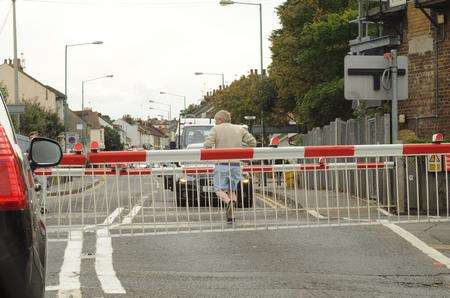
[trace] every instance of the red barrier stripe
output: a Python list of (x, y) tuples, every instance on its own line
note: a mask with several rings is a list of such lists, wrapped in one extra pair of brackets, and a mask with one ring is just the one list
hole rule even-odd
[(357, 166), (358, 169), (380, 169), (385, 167), (385, 164), (383, 163), (358, 163)]
[(138, 175), (148, 175), (152, 174), (152, 170), (150, 169), (130, 169), (129, 170), (121, 171), (120, 174), (121, 175), (140, 176)]
[(403, 154), (406, 155), (418, 155), (437, 154), (446, 154), (450, 153), (450, 144), (406, 144), (404, 145), (403, 146)]
[(41, 169), (36, 169), (34, 172), (35, 175), (40, 176), (50, 176), (52, 175), (52, 171), (51, 168), (39, 168)]
[(218, 149), (201, 149), (200, 160), (234, 160), (253, 159), (254, 154), (254, 150), (251, 148), (223, 148)]
[(110, 151), (112, 152), (89, 153), (88, 156), (89, 162), (94, 164), (99, 163), (116, 163), (121, 162), (125, 163), (132, 162), (146, 162), (146, 151)]
[(306, 146), (305, 149), (305, 157), (307, 158), (311, 158), (316, 157), (314, 158), (327, 157), (353, 157), (355, 153), (355, 147), (353, 146)]
[(78, 154), (64, 154), (60, 164), (60, 166), (84, 166), (86, 163), (86, 159), (84, 155)]
[(183, 172), (186, 174), (201, 174), (212, 173), (214, 172), (214, 168), (211, 168), (204, 167), (200, 168), (187, 168), (183, 169)]

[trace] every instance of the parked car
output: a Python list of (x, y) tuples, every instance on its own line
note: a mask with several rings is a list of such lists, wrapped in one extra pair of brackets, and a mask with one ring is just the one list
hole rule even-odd
[(49, 167), (59, 164), (62, 157), (62, 150), (56, 142), (48, 139), (37, 137), (31, 141), (27, 157), (20, 147), (9, 116), (5, 102), (0, 92), (0, 297), (44, 297), (45, 292), (46, 254), (46, 229), (41, 217), (41, 210), (38, 200), (38, 193), (39, 189), (35, 182), (32, 170), (39, 167)]

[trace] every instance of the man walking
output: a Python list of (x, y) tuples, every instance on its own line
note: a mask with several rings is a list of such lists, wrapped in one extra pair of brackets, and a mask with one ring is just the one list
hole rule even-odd
[[(216, 124), (211, 130), (204, 143), (204, 148), (242, 148), (244, 143), (249, 147), (256, 147), (256, 140), (248, 131), (241, 126), (231, 124), (231, 115), (228, 111), (222, 110), (215, 114), (215, 120)], [(227, 221), (231, 223), (235, 221), (234, 212), (237, 199), (236, 192), (238, 184), (241, 180), (242, 177), (240, 163), (238, 162), (229, 162), (227, 163), (220, 163), (216, 165), (214, 173), (214, 188), (218, 197), (226, 204), (226, 209)]]

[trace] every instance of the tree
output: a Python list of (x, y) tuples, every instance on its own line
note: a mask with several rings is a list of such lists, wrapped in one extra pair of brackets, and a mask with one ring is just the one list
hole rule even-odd
[(47, 111), (36, 102), (25, 102), (25, 113), (20, 116), (20, 133), (25, 135), (29, 135), (30, 133), (35, 131), (39, 133), (40, 136), (56, 139), (65, 131), (64, 125), (60, 121), (56, 113), (54, 113)]
[(124, 145), (121, 141), (119, 133), (115, 130), (105, 126), (104, 130), (105, 146), (105, 150), (108, 151), (120, 151), (124, 149)]
[(4, 82), (0, 82), (0, 91), (2, 94), (5, 100), (7, 99), (9, 95), (8, 91), (6, 87), (3, 83)]
[(296, 122), (304, 124), (305, 128), (323, 125), (339, 117), (344, 119), (351, 116), (351, 103), (344, 100), (342, 77), (344, 72), (343, 67), (344, 58), (348, 51), (348, 41), (356, 32), (348, 22), (357, 16), (357, 3), (353, 0), (288, 0), (277, 9), (283, 27), (272, 34), (272, 54), (273, 61), (270, 67), (270, 76), (274, 80), (278, 93), (278, 107), (286, 112), (296, 110)]

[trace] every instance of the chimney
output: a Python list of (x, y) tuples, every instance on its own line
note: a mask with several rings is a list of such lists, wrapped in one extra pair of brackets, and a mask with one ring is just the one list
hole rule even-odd
[(219, 90), (222, 90), (222, 85), (220, 85), (219, 88)]
[(253, 75), (254, 73), (253, 69), (250, 70), (250, 75)]
[(6, 59), (4, 59), (4, 64), (7, 64), (8, 62), (8, 60)]
[(255, 68), (254, 73), (257, 77), (258, 73), (258, 70), (256, 69)]

